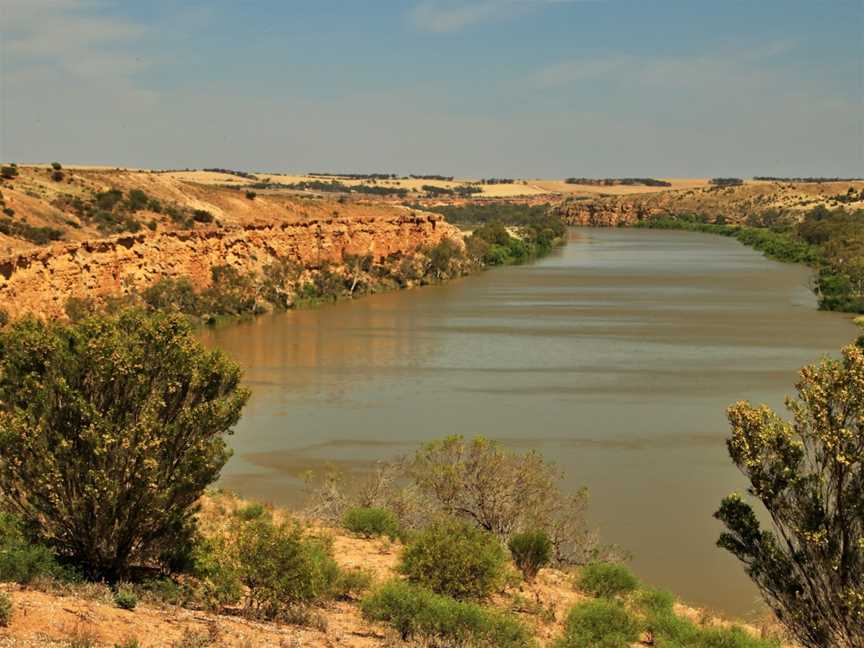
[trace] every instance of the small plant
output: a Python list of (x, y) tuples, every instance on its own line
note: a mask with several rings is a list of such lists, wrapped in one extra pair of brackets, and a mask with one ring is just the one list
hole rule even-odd
[(24, 533), (23, 524), (20, 519), (8, 513), (0, 513), (0, 581), (27, 584), (40, 576), (52, 576), (59, 575), (61, 570), (55, 559), (54, 554), (45, 546), (32, 542)]
[(193, 219), (195, 222), (206, 223), (211, 223), (214, 221), (214, 217), (212, 213), (208, 211), (200, 209), (195, 209), (193, 212)]
[(234, 514), (241, 519), (249, 521), (263, 517), (267, 512), (266, 508), (260, 503), (255, 502), (237, 510)]
[(555, 644), (555, 648), (628, 648), (639, 639), (640, 627), (636, 620), (618, 603), (607, 600), (593, 600), (576, 605), (569, 613), (566, 620), (564, 634)]
[(73, 628), (68, 637), (69, 643), (69, 648), (95, 648), (98, 644), (98, 637), (91, 626), (78, 625)]
[(56, 171), (61, 171), (62, 167), (61, 163), (55, 161), (51, 163), (51, 168)]
[(387, 509), (360, 507), (351, 509), (344, 515), (343, 526), (348, 530), (367, 538), (378, 537), (385, 535), (391, 539), (395, 539), (399, 534), (399, 527), (398, 522), (394, 514)]
[(609, 563), (591, 563), (582, 570), (578, 580), (579, 589), (598, 597), (611, 598), (628, 593), (636, 589), (638, 585), (638, 581), (631, 571), (624, 565)]
[(13, 179), (18, 175), (18, 171), (16, 166), (8, 165), (3, 165), (0, 169), (0, 176), (4, 179)]
[(383, 585), (361, 602), (361, 609), (365, 619), (389, 623), (400, 635), (404, 643), (416, 638), (425, 645), (484, 646), (499, 648), (533, 648), (536, 644), (527, 628), (512, 616), (468, 602), (461, 602), (447, 596), (440, 595), (399, 580), (393, 580)]
[(120, 588), (114, 595), (114, 602), (117, 607), (127, 610), (134, 610), (137, 605), (137, 597), (134, 592)]
[(249, 200), (254, 200), (258, 194), (254, 191), (250, 190), (245, 192), (245, 197)]
[(337, 598), (346, 599), (358, 599), (361, 594), (369, 589), (373, 578), (371, 573), (365, 570), (358, 568), (340, 570), (339, 574), (334, 585), (334, 593)]
[(56, 182), (61, 182), (64, 178), (65, 176), (63, 172), (59, 170), (52, 171), (51, 178), (51, 179)]
[(542, 531), (530, 531), (513, 535), (508, 544), (514, 562), (522, 573), (525, 580), (529, 582), (533, 581), (540, 569), (551, 562), (552, 544), (547, 534)]
[(495, 536), (465, 521), (445, 518), (435, 522), (419, 533), (403, 552), (400, 569), (411, 581), (432, 591), (459, 599), (482, 599), (490, 595), (503, 582), (505, 559), (504, 550)]
[(5, 592), (0, 592), (0, 626), (4, 627), (8, 627), (11, 622), (13, 611), (13, 607), (11, 597)]
[(114, 648), (140, 648), (140, 644), (137, 638), (127, 638), (118, 643), (114, 643)]

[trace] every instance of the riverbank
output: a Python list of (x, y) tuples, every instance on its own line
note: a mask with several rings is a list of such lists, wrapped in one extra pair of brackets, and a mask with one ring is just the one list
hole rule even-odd
[[(300, 519), (309, 533), (329, 539), (338, 568), (347, 572), (367, 574), (365, 584), (345, 596), (306, 610), (306, 622), (281, 622), (250, 618), (239, 609), (227, 609), (220, 612), (182, 603), (182, 589), (150, 586), (138, 587), (137, 604), (128, 610), (117, 606), (115, 592), (103, 584), (65, 584), (44, 579), (25, 586), (5, 584), (0, 587), (12, 600), (11, 623), (0, 631), (0, 646), (30, 646), (34, 648), (75, 645), (151, 648), (206, 646), (241, 647), (291, 645), (324, 648), (336, 644), (350, 648), (383, 648), (396, 645), (413, 645), (401, 642), (397, 631), (386, 623), (371, 621), (362, 614), (360, 601), (369, 591), (398, 576), (403, 543), (383, 537), (364, 537), (339, 526), (322, 525), (290, 511), (253, 504), (226, 493), (211, 493), (204, 497), (202, 516), (208, 525), (227, 523), (254, 514), (272, 517), (276, 520)], [(530, 582), (523, 581), (511, 564), (512, 577), (485, 605), (510, 615), (529, 630), (540, 648), (551, 647), (563, 632), (569, 609), (598, 599), (578, 587), (578, 574), (546, 567)], [(727, 633), (728, 646), (764, 647), (781, 645), (768, 640), (761, 642), (757, 638), (778, 636), (780, 629), (767, 618), (763, 624), (743, 626), (735, 633), (730, 621), (670, 598), (678, 628), (692, 628), (688, 633)]]

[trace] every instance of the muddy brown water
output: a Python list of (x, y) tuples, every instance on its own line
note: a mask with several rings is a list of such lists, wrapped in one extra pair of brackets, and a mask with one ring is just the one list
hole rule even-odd
[(411, 452), (421, 442), (454, 433), (490, 436), (518, 449), (536, 448), (563, 468), (569, 486), (587, 485), (591, 492), (591, 517), (607, 541), (624, 545), (634, 553), (633, 568), (646, 582), (673, 590), (690, 603), (746, 617), (759, 611), (758, 596), (736, 561), (714, 545), (721, 527), (711, 516), (723, 496), (746, 485), (726, 455), (724, 407), (741, 398), (781, 407), (795, 380), (797, 368), (849, 342), (857, 332), (848, 315), (817, 312), (807, 268), (774, 262), (728, 238), (694, 233), (624, 229), (572, 229), (567, 247), (535, 264), (497, 269), (440, 286), (385, 294), (319, 308), (268, 316), (202, 334), (208, 344), (220, 347), (240, 362), (253, 395), (231, 441), (235, 454), (224, 471), (222, 484), (248, 496), (288, 505), (299, 502), (305, 470), (321, 471), (329, 464), (351, 473), (365, 470), (374, 460)]

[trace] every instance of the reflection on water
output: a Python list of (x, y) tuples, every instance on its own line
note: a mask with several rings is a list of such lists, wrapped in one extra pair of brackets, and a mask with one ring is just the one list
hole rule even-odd
[(490, 436), (517, 448), (535, 447), (560, 464), (572, 486), (589, 485), (594, 519), (608, 539), (635, 551), (634, 567), (645, 580), (674, 590), (690, 601), (741, 615), (755, 608), (756, 593), (735, 561), (714, 546), (720, 526), (710, 517), (724, 494), (745, 486), (725, 453), (725, 406), (742, 397), (779, 407), (794, 383), (796, 368), (849, 341), (856, 332), (848, 317), (816, 311), (805, 268), (772, 262), (727, 238), (683, 232), (574, 229), (568, 247), (537, 264), (496, 270), (438, 287), (376, 296), (312, 310), (276, 315), (203, 334), (207, 342), (224, 348), (244, 366), (253, 397), (232, 441), (236, 454), (225, 470), (223, 484), (248, 495), (282, 503), (296, 503), (305, 470), (323, 470), (328, 463), (347, 471), (365, 470), (377, 459), (411, 452), (419, 442), (452, 433)]

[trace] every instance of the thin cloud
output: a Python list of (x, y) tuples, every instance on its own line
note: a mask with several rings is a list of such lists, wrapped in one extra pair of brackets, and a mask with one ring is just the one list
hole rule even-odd
[(417, 30), (435, 33), (447, 33), (460, 31), (471, 25), (512, 18), (520, 13), (546, 5), (598, 2), (603, 0), (486, 0), (470, 2), (443, 2), (439, 0), (425, 0), (412, 8), (409, 13), (409, 21)]
[(777, 41), (763, 46), (721, 52), (708, 56), (652, 56), (618, 55), (594, 57), (563, 61), (543, 67), (535, 72), (535, 80), (542, 86), (549, 87), (570, 85), (581, 81), (601, 79), (632, 85), (669, 86), (688, 86), (709, 84), (725, 84), (759, 80), (764, 76), (759, 64), (765, 60), (785, 54), (796, 47), (795, 41)]

